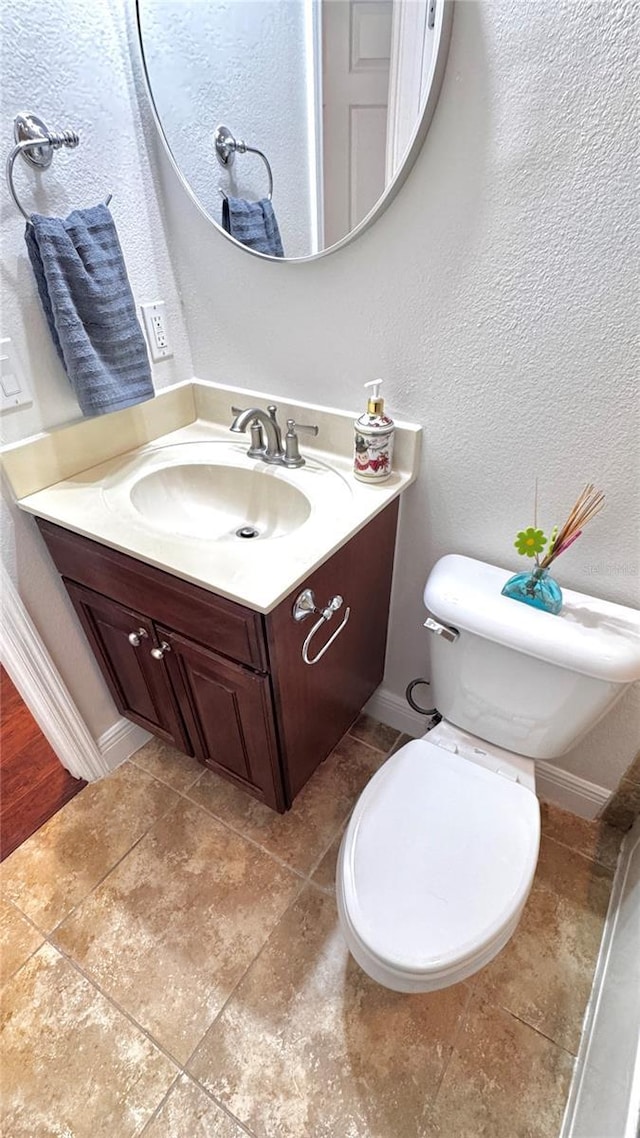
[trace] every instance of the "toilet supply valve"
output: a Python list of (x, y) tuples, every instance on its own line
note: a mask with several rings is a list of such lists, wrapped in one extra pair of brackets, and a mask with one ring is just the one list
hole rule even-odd
[(430, 682), (423, 678), (416, 678), (409, 683), (405, 692), (405, 697), (413, 711), (426, 716), (440, 718), (436, 708), (425, 709), (420, 707), (415, 701), (413, 694), (414, 689), (418, 686), (423, 685), (429, 686)]
[(298, 623), (308, 616), (318, 612), (319, 617), (307, 636), (302, 646), (302, 657), (304, 662), (309, 665), (313, 665), (318, 662), (341, 633), (349, 620), (351, 609), (347, 606), (343, 619), (340, 625), (320, 650), (315, 657), (310, 658), (308, 652), (312, 640), (315, 634), (324, 624), (331, 620), (333, 616), (342, 606), (344, 602), (343, 597), (339, 595), (334, 596), (322, 610), (316, 606), (313, 590), (305, 588), (297, 597), (292, 610), (293, 619)]

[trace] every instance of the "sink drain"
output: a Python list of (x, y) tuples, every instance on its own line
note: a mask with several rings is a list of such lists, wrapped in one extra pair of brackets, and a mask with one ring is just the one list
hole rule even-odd
[(236, 534), (239, 538), (248, 539), (254, 538), (259, 536), (259, 531), (255, 528), (251, 526), (243, 526), (236, 531)]

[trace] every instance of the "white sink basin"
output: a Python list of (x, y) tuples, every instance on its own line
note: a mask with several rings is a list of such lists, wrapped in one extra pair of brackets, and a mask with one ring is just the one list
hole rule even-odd
[(121, 520), (175, 541), (220, 542), (249, 547), (292, 535), (308, 523), (324, 527), (352, 503), (352, 491), (342, 476), (320, 461), (310, 458), (303, 467), (291, 469), (246, 458), (246, 444), (217, 441), (194, 441), (146, 449), (122, 460), (105, 476), (99, 467), (92, 471), (100, 484), (103, 501)]
[(147, 523), (164, 532), (213, 541), (228, 539), (273, 539), (290, 533), (304, 524), (311, 512), (311, 504), (305, 494), (289, 482), (268, 475), (270, 471), (204, 462), (192, 462), (159, 468), (140, 477), (131, 487), (130, 499), (133, 506)]

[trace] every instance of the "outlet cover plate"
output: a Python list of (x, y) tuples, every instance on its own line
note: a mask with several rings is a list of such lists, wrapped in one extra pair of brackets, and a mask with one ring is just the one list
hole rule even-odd
[(153, 362), (158, 362), (172, 356), (173, 352), (170, 343), (167, 329), (165, 305), (164, 301), (157, 301), (140, 305), (143, 317), (147, 341)]

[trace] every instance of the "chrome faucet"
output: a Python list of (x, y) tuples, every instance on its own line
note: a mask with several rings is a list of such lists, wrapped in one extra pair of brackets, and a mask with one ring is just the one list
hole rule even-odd
[(269, 463), (281, 463), (284, 456), (280, 428), (276, 417), (277, 407), (273, 405), (268, 405), (268, 414), (259, 408), (251, 408), (244, 410), (232, 406), (232, 411), (236, 417), (230, 427), (231, 431), (242, 434), (250, 424), (251, 430), (251, 445), (248, 451), (249, 457), (258, 457)]
[(294, 467), (302, 466), (305, 460), (299, 454), (297, 430), (318, 436), (318, 427), (298, 424), (287, 418), (287, 432), (283, 449), (281, 430), (276, 418), (277, 406), (269, 405), (266, 414), (261, 408), (251, 408), (244, 410), (232, 406), (232, 411), (235, 417), (229, 429), (239, 434), (250, 428), (251, 444), (246, 454), (252, 458), (259, 458), (268, 463)]

